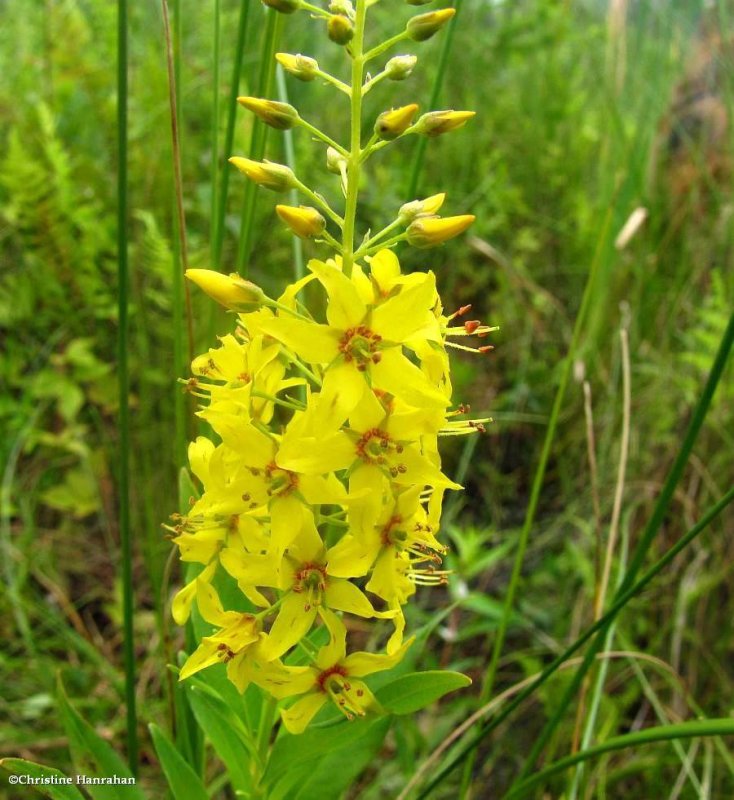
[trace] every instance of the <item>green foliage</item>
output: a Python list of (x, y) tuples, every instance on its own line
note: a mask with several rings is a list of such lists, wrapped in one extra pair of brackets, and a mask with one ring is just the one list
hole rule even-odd
[[(467, 500), (451, 520), (451, 585), (431, 592), (408, 622), (432, 633), (433, 650), (417, 642), (408, 670), (458, 668), (473, 677), (474, 685), (417, 715), (317, 728), (301, 737), (277, 736), (263, 785), (284, 797), (315, 796), (333, 775), (332, 796), (396, 797), (423, 761), (477, 706), (480, 683), (501, 609), (532, 474), (589, 265), (598, 258), (599, 276), (579, 355), (592, 391), (602, 535), (606, 538), (619, 454), (621, 403), (617, 328), (628, 316), (632, 358), (632, 429), (621, 529), (634, 545), (676, 451), (729, 315), (732, 295), (732, 229), (726, 164), (731, 148), (697, 136), (707, 128), (704, 108), (679, 95), (704, 96), (708, 110), (731, 117), (731, 87), (690, 74), (702, 63), (727, 76), (731, 57), (700, 24), (704, 2), (631, 3), (621, 29), (612, 27), (608, 4), (525, 0), (507, 4), (463, 0), (439, 106), (478, 109), (470, 141), (444, 137), (428, 150), (419, 196), (450, 185), (446, 208), (455, 214), (464, 196), (478, 218), (471, 237), (447, 261), (442, 251), (424, 253), (413, 264), (434, 268), (445, 297), (500, 326), (493, 355), (480, 365), (458, 359), (456, 397), (496, 417), (467, 464)], [(51, 713), (52, 677), (61, 661), (74, 703), (96, 727), (105, 724), (105, 741), (66, 710), (75, 742), (102, 758), (108, 737), (121, 753), (120, 658), (113, 572), (117, 564), (114, 495), (116, 459), (114, 189), (114, 4), (79, 0), (42, 3), (6, 0), (0, 34), (0, 455), (3, 477), (0, 556), (14, 578), (0, 600), (0, 692), (4, 700), (0, 745), (71, 771), (58, 716)], [(168, 719), (164, 665), (183, 644), (166, 627), (164, 565), (168, 547), (158, 527), (177, 492), (177, 466), (170, 460), (175, 386), (173, 372), (171, 175), (166, 86), (159, 7), (133, 3), (131, 50), (131, 355), (134, 483), (131, 510), (137, 542), (138, 631), (146, 721)], [(497, 680), (497, 694), (538, 672), (590, 619), (595, 587), (595, 530), (581, 387), (571, 384), (561, 416)], [(733, 683), (726, 669), (730, 584), (726, 517), (619, 619), (619, 642), (667, 664), (686, 681), (687, 692), (639, 662), (670, 720), (689, 715), (726, 716)], [(191, 266), (210, 266), (212, 4), (181, 5), (183, 170)], [(160, 763), (210, 767), (198, 780), (221, 797), (227, 771), (243, 788), (250, 777), (241, 765), (263, 710), (251, 696), (233, 697), (214, 676), (215, 696), (174, 686), (176, 743), (156, 737)], [(654, 550), (677, 540), (732, 481), (731, 370), (729, 366)], [(562, 669), (482, 752), (474, 774), (475, 791), (506, 791), (572, 674)], [(671, 791), (681, 767), (677, 754), (659, 748), (599, 755), (598, 769), (586, 769), (580, 796), (656, 797)], [(624, 659), (610, 659), (594, 739), (600, 744), (633, 726), (658, 724), (642, 687)], [(289, 267), (289, 238), (259, 200), (254, 206), (251, 277), (270, 288)], [(377, 165), (360, 224), (373, 226), (403, 202), (412, 154), (405, 148)], [(692, 769), (714, 796), (731, 797), (734, 786), (723, 755), (704, 746), (688, 753)], [(399, 106), (431, 88), (441, 43), (429, 42), (414, 82), (391, 83), (388, 105)], [(265, 19), (258, 3), (251, 3), (241, 93), (255, 92)], [(223, 221), (222, 270), (234, 269), (244, 188), (233, 180)], [(228, 92), (239, 3), (222, 3), (221, 100)], [(288, 98), (326, 131), (340, 107), (320, 108), (302, 85), (290, 83)], [(622, 224), (638, 205), (648, 209), (648, 220), (623, 250), (613, 245)], [(166, 791), (151, 743), (146, 740), (143, 773), (153, 798)], [(562, 720), (546, 763), (570, 750), (575, 723), (573, 712)], [(295, 163), (307, 182), (323, 166), (310, 158), (310, 142), (295, 136)], [(292, 52), (306, 51), (308, 31), (284, 21)], [(247, 153), (251, 126), (238, 117), (233, 151)], [(409, 14), (410, 7), (383, 1), (375, 15)], [(553, 773), (545, 791), (562, 797), (567, 776)], [(196, 336), (207, 339), (205, 316), (194, 302)], [(264, 156), (283, 161), (277, 137), (269, 137)], [(337, 56), (326, 44), (315, 56), (329, 69)], [(462, 459), (458, 442), (446, 460), (449, 471)], [(451, 777), (439, 792), (456, 797), (458, 780)], [(726, 37), (727, 3), (719, 3), (721, 36)], [(12, 770), (40, 770), (10, 759)], [(228, 751), (222, 730), (236, 729)], [(210, 742), (200, 742), (202, 719)]]

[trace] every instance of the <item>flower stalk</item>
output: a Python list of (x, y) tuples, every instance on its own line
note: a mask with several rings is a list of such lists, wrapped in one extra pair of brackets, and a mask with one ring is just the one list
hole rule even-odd
[[(404, 80), (414, 71), (416, 56), (394, 56), (376, 79), (365, 76), (366, 64), (399, 41), (429, 39), (454, 15), (450, 9), (417, 16), (400, 33), (367, 50), (369, 0), (332, 2), (329, 12), (299, 0), (266, 0), (272, 14), (310, 13), (351, 61), (349, 85), (323, 72), (310, 56), (271, 53), (287, 74), (308, 84), (318, 77), (349, 96), (348, 146), (305, 120), (281, 90), (281, 100), (246, 96), (238, 101), (263, 124), (289, 134), (301, 128), (326, 149), (326, 171), (337, 176), (344, 195), (343, 213), (287, 166), (262, 159), (263, 153), (229, 160), (252, 184), (279, 194), (302, 194), (310, 205), (276, 204), (276, 213), (287, 229), (307, 246), (332, 248), (331, 258), (309, 260), (306, 273), (274, 298), (238, 275), (198, 269), (188, 271), (187, 278), (236, 316), (235, 330), (192, 361), (192, 377), (185, 384), (215, 436), (199, 436), (189, 446), (189, 463), (202, 488), (201, 497), (167, 526), (184, 562), (198, 563), (204, 569), (178, 592), (173, 603), (174, 619), (183, 625), (194, 604), (212, 628), (181, 668), (180, 680), (220, 663), (241, 692), (253, 683), (267, 695), (258, 739), (263, 760), (277, 712), (287, 731), (300, 734), (324, 707), (335, 709), (348, 720), (384, 712), (362, 678), (397, 665), (411, 645), (403, 609), (418, 588), (445, 585), (448, 573), (440, 567), (446, 549), (438, 539), (444, 492), (462, 488), (442, 473), (438, 438), (482, 432), (488, 420), (466, 418), (466, 406), (452, 407), (449, 347), (484, 354), (491, 346), (452, 343), (453, 337), (485, 337), (494, 329), (478, 320), (455, 322), (469, 307), (445, 314), (432, 272), (404, 274), (392, 248), (405, 241), (419, 248), (437, 246), (462, 233), (474, 219), (473, 215), (438, 216), (446, 195), (408, 200), (376, 234), (357, 237), (359, 188), (370, 156), (408, 135), (425, 132), (414, 120), (419, 108), (415, 102), (379, 114), (365, 146), (361, 140), (364, 94), (385, 78)], [(389, 634), (382, 653), (349, 652), (349, 615), (388, 625)], [(225, 609), (216, 588), (224, 573), (236, 582), (248, 611)], [(439, 112), (442, 133), (457, 129), (472, 116), (471, 112)], [(307, 640), (315, 624), (327, 629), (328, 642), (318, 649)], [(310, 308), (302, 292), (311, 283), (308, 297), (319, 290), (325, 302)], [(290, 656), (299, 648), (308, 655), (308, 666), (298, 665)]]

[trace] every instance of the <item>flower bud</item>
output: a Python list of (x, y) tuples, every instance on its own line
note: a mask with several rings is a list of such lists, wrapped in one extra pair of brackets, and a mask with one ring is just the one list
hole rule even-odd
[(412, 40), (420, 42), (428, 40), (444, 26), (456, 13), (455, 9), (451, 8), (447, 8), (412, 17), (408, 22), (406, 28), (408, 35)]
[(403, 134), (409, 127), (418, 109), (418, 104), (412, 104), (385, 112), (379, 115), (375, 124), (374, 130), (378, 137), (384, 140), (392, 140)]
[(276, 53), (276, 59), (287, 72), (302, 81), (310, 81), (314, 79), (318, 73), (319, 67), (318, 62), (313, 58), (299, 54), (295, 55), (284, 53)]
[(243, 106), (254, 113), (257, 117), (270, 126), (279, 130), (284, 130), (292, 128), (295, 123), (299, 120), (299, 115), (296, 109), (287, 103), (251, 97), (239, 97), (238, 102)]
[(418, 248), (427, 248), (439, 245), (463, 232), (475, 221), (475, 215), (461, 215), (446, 218), (434, 217), (425, 217), (414, 220), (407, 228), (407, 239), (410, 244)]
[(349, 43), (353, 37), (354, 33), (354, 27), (350, 20), (345, 15), (332, 15), (329, 19), (327, 25), (327, 32), (329, 39), (340, 45), (345, 45)]
[(329, 4), (329, 11), (333, 14), (342, 15), (353, 20), (355, 14), (355, 10), (351, 0), (332, 0)]
[(388, 79), (397, 81), (406, 79), (412, 72), (418, 60), (416, 56), (412, 55), (402, 55), (391, 58), (385, 65), (385, 72)]
[(208, 295), (223, 306), (227, 308), (239, 311), (251, 311), (260, 307), (266, 299), (264, 292), (254, 283), (245, 280), (235, 273), (227, 275), (214, 270), (202, 269), (188, 269), (185, 273), (186, 277), (193, 282)]
[(346, 160), (334, 147), (328, 146), (326, 153), (326, 166), (328, 171), (334, 174), (341, 175), (343, 166), (346, 164)]
[(300, 0), (262, 0), (264, 5), (284, 14), (291, 14), (298, 10), (301, 6)]
[(326, 222), (323, 216), (313, 207), (302, 206), (294, 207), (283, 205), (276, 205), (276, 211), (279, 217), (283, 220), (293, 233), (302, 238), (308, 238), (317, 236), (321, 234), (325, 228)]
[(289, 167), (268, 161), (259, 162), (240, 157), (231, 157), (229, 161), (255, 183), (266, 188), (276, 191), (283, 191), (295, 187), (296, 183), (295, 175)]
[(398, 218), (402, 224), (407, 226), (417, 218), (422, 217), (435, 215), (442, 206), (446, 196), (445, 193), (440, 193), (421, 200), (417, 200), (404, 204), (399, 211)]
[(443, 111), (436, 111), (427, 113), (421, 116), (415, 126), (415, 132), (421, 134), (433, 137), (458, 129), (464, 126), (468, 120), (475, 116), (476, 112), (470, 111), (463, 111), (445, 110)]

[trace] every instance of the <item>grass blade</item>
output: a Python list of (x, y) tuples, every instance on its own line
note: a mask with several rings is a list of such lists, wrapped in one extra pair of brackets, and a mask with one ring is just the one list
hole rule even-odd
[(694, 720), (681, 723), (654, 727), (612, 738), (602, 743), (556, 761), (523, 782), (505, 796), (505, 800), (514, 800), (526, 795), (527, 791), (543, 783), (547, 778), (572, 766), (605, 753), (650, 743), (698, 737), (719, 736), (734, 734), (734, 720), (726, 719)]
[[(282, 15), (273, 9), (266, 9), (267, 21), (263, 37), (263, 43), (260, 60), (257, 97), (266, 97), (271, 92), (275, 67), (275, 54), (282, 24)], [(252, 244), (256, 194), (258, 188), (252, 181), (247, 181), (245, 188), (245, 199), (242, 211), (240, 235), (236, 261), (236, 271), (246, 276), (250, 272), (248, 263)], [(258, 119), (254, 119), (249, 153), (248, 157), (253, 160), (261, 161), (264, 155), (267, 136), (267, 126)]]
[(118, 351), (119, 425), (118, 492), (120, 540), (122, 568), (124, 655), (128, 759), (132, 773), (137, 774), (138, 756), (137, 723), (135, 689), (135, 661), (133, 615), (132, 554), (130, 519), (129, 464), (130, 447), (129, 410), (128, 337), (129, 330), (128, 309), (129, 276), (128, 271), (128, 206), (127, 195), (128, 185), (127, 162), (128, 122), (128, 25), (127, 0), (119, 0), (117, 23), (117, 130), (118, 154), (117, 211), (118, 289)]
[(419, 800), (428, 796), (432, 790), (466, 758), (468, 754), (478, 746), (482, 739), (494, 730), (557, 671), (559, 667), (596, 634), (603, 638), (607, 628), (630, 600), (642, 591), (683, 550), (734, 500), (734, 488), (731, 488), (701, 519), (696, 525), (692, 528), (651, 567), (634, 585), (615, 600), (608, 611), (550, 663), (533, 682), (524, 689), (493, 719), (482, 725), (480, 729), (441, 770), (419, 796)]

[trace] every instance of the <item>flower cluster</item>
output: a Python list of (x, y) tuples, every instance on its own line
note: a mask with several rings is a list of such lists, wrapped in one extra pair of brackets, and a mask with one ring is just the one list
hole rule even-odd
[[(445, 548), (438, 539), (443, 492), (461, 488), (441, 471), (438, 437), (481, 431), (483, 420), (466, 420), (464, 407), (452, 408), (448, 345), (483, 353), (492, 348), (452, 343), (451, 336), (486, 336), (492, 329), (476, 320), (460, 322), (468, 307), (446, 316), (431, 272), (403, 273), (391, 246), (404, 239), (418, 247), (437, 245), (466, 228), (473, 216), (438, 218), (444, 194), (405, 204), (392, 224), (354, 249), (354, 216), (359, 168), (368, 155), (410, 131), (433, 135), (462, 126), (470, 112), (433, 112), (412, 123), (416, 105), (381, 114), (369, 144), (342, 148), (328, 138), (327, 166), (339, 174), (348, 202), (343, 218), (285, 166), (236, 158), (231, 161), (252, 180), (270, 189), (297, 188), (316, 201), (341, 233), (341, 243), (328, 232), (326, 219), (314, 207), (277, 206), (278, 215), (296, 235), (313, 238), (338, 250), (333, 258), (309, 261), (307, 274), (273, 300), (248, 280), (207, 270), (189, 270), (187, 276), (236, 315), (235, 331), (193, 362), (187, 389), (203, 401), (198, 414), (216, 434), (217, 442), (201, 435), (189, 447), (190, 467), (202, 485), (201, 497), (171, 527), (182, 561), (203, 565), (203, 570), (174, 597), (173, 616), (180, 625), (187, 620), (194, 600), (202, 617), (215, 628), (183, 664), (181, 680), (215, 663), (226, 663), (228, 676), (242, 692), (252, 682), (276, 698), (299, 698), (281, 713), (286, 728), (301, 732), (323, 705), (330, 701), (349, 718), (379, 711), (378, 703), (360, 678), (399, 663), (412, 640), (405, 638), (404, 607), (419, 586), (446, 582), (441, 562)], [(362, 64), (383, 50), (363, 51), (366, 0), (358, 0), (356, 7), (340, 1), (338, 13), (327, 12), (328, 34)], [(347, 628), (338, 613), (387, 621), (389, 636), (382, 654), (346, 651)], [(281, 129), (305, 123), (292, 105), (244, 97), (240, 101), (266, 123)], [(215, 586), (218, 571), (229, 573), (248, 602), (251, 612), (224, 610)], [(318, 76), (340, 85), (307, 56), (277, 54), (282, 67), (304, 81)], [(403, 37), (422, 42), (452, 17), (444, 11), (412, 18)], [(389, 59), (384, 77), (401, 80), (416, 65), (413, 55)], [(329, 633), (328, 643), (316, 652), (307, 637), (319, 620)], [(265, 4), (287, 14), (311, 4), (279, 0)], [(310, 666), (294, 666), (288, 656), (297, 646), (310, 658)], [(362, 79), (346, 90), (362, 93), (381, 78)], [(404, 233), (388, 238), (401, 225)]]

